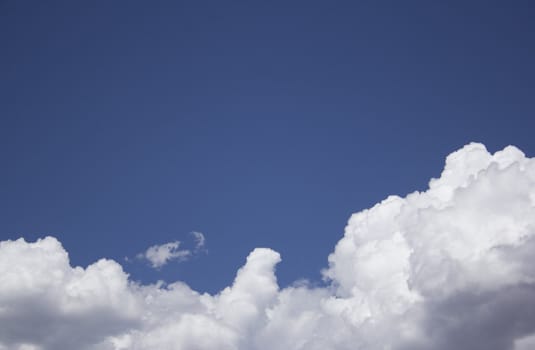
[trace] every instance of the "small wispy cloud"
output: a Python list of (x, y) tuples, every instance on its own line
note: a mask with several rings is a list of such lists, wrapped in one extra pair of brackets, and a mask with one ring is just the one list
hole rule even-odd
[[(194, 230), (191, 234), (194, 240), (194, 247), (191, 249), (181, 249), (182, 245), (182, 242), (178, 240), (158, 245), (154, 245), (150, 247), (144, 252), (137, 255), (137, 258), (148, 261), (153, 268), (158, 269), (162, 267), (171, 261), (174, 260), (181, 262), (189, 260), (194, 255), (205, 250), (206, 239), (203, 233)], [(124, 259), (129, 262), (128, 258)]]
[(180, 241), (176, 241), (158, 245), (154, 245), (150, 247), (143, 253), (138, 254), (138, 258), (147, 259), (153, 268), (160, 268), (165, 265), (172, 260), (185, 261), (189, 259), (192, 254), (191, 250), (183, 249), (179, 249), (181, 242)]
[(204, 250), (206, 241), (205, 237), (203, 233), (196, 231), (194, 231), (190, 233), (194, 236), (195, 242), (195, 251), (197, 251)]

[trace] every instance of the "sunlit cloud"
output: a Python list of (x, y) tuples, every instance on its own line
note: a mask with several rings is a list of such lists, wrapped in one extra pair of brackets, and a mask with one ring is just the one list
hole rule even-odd
[[(47, 237), (31, 243), (22, 239), (0, 243), (0, 349), (66, 350), (71, 349), (106, 350), (156, 350), (160, 349), (235, 350), (384, 350), (444, 350), (448, 349), (527, 350), (535, 344), (535, 189), (535, 159), (528, 158), (517, 148), (511, 146), (491, 155), (482, 144), (470, 144), (448, 156), (441, 177), (430, 180), (429, 189), (402, 197), (391, 196), (372, 207), (352, 215), (323, 272), (328, 286), (315, 288), (304, 282), (280, 289), (274, 268), (281, 260), (279, 253), (267, 248), (255, 248), (238, 271), (232, 284), (214, 295), (198, 293), (182, 282), (166, 284), (141, 285), (132, 281), (116, 261), (102, 259), (84, 268), (71, 266), (67, 253), (57, 238)], [(142, 255), (156, 269), (175, 259), (187, 259), (193, 252), (181, 248), (179, 241), (149, 247)], [(204, 234), (192, 233), (196, 243), (194, 251), (204, 247)]]

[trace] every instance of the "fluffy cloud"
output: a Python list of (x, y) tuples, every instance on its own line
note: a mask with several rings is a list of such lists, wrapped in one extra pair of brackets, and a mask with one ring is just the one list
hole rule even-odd
[[(535, 162), (513, 146), (491, 155), (482, 144), (471, 144), (449, 155), (440, 178), (431, 180), (427, 191), (412, 193), (403, 198), (392, 196), (371, 208), (352, 215), (341, 239), (328, 259), (328, 265), (323, 272), (328, 287), (315, 288), (303, 283), (279, 290), (275, 275), (275, 266), (280, 260), (279, 254), (269, 249), (259, 248), (250, 253), (231, 286), (214, 295), (196, 293), (181, 281), (167, 285), (139, 285), (130, 281), (119, 264), (109, 260), (101, 260), (84, 269), (70, 266), (67, 254), (58, 241), (50, 237), (31, 243), (20, 240), (0, 242), (0, 349), (37, 350), (85, 349), (90, 350), (211, 350), (270, 350), (274, 349), (303, 350), (387, 349), (396, 350), (450, 349), (527, 350), (535, 345)], [(164, 248), (160, 262), (177, 247)]]
[(102, 259), (84, 269), (70, 267), (67, 254), (56, 239), (49, 237), (28, 244), (23, 239), (0, 242), (0, 349), (84, 349), (103, 340), (106, 336), (127, 331), (139, 324), (144, 310), (143, 300), (134, 291), (120, 265), (113, 261)]

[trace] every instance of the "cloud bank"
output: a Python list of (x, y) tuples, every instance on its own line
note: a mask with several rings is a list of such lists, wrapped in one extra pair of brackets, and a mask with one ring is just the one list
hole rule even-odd
[(470, 144), (448, 156), (440, 178), (430, 180), (428, 191), (412, 193), (403, 198), (393, 195), (371, 208), (352, 215), (323, 273), (328, 287), (315, 288), (302, 284), (279, 289), (274, 267), (282, 260), (277, 252), (262, 247), (252, 251), (231, 285), (215, 295), (197, 293), (181, 281), (167, 285), (140, 285), (131, 281), (118, 263), (104, 258), (85, 268), (70, 266), (67, 253), (55, 238), (49, 237), (33, 242), (20, 240), (0, 242), (0, 349), (33, 350), (122, 350), (250, 350), (339, 350), (385, 350), (455, 349), (460, 350), (531, 350), (535, 345), (535, 161), (511, 145), (492, 155), (480, 144)]

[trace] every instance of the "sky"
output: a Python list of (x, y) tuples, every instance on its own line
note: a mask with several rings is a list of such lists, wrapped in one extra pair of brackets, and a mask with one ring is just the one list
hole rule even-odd
[[(425, 321), (433, 311), (446, 315), (468, 299), (509, 310), (499, 297), (507, 290), (533, 304), (533, 273), (526, 261), (530, 245), (519, 244), (535, 233), (533, 222), (533, 170), (535, 114), (535, 5), (528, 1), (438, 1), (280, 2), (162, 1), (150, 3), (137, 1), (49, 2), (0, 0), (0, 242), (0, 261), (29, 273), (37, 292), (20, 301), (20, 324), (40, 321), (31, 314), (60, 321), (50, 337), (14, 328), (0, 333), (0, 349), (47, 350), (107, 344), (93, 349), (265, 349), (272, 336), (289, 341), (270, 348), (344, 349), (355, 342), (351, 334), (369, 334), (359, 348), (377, 350), (376, 340), (387, 334), (401, 334), (394, 310), (407, 314), (407, 338), (392, 340), (392, 349), (444, 348), (449, 331), (434, 332), (436, 338), (421, 340), (422, 329), (450, 329), (436, 320)], [(166, 339), (158, 334), (205, 334), (183, 329), (175, 314), (168, 323), (138, 324), (148, 313), (161, 316), (170, 304), (194, 318), (190, 323), (219, 336), (199, 344), (199, 335), (178, 345), (150, 343), (150, 339)], [(376, 205), (380, 208), (368, 216), (385, 223), (361, 230), (384, 236), (374, 244), (378, 253), (360, 241), (359, 214)], [(98, 299), (97, 310), (78, 309), (54, 293), (62, 289), (92, 290), (87, 309)], [(529, 315), (520, 322), (526, 330), (501, 332), (495, 350), (507, 350), (514, 340), (533, 331)], [(0, 303), (11, 303), (24, 284), (7, 269)], [(86, 334), (96, 319), (119, 326), (74, 343), (65, 334)], [(60, 280), (49, 286), (30, 273), (37, 268), (31, 263), (55, 267)], [(316, 327), (340, 331), (340, 344), (308, 339)], [(461, 263), (441, 265), (424, 247), (447, 246), (445, 258)], [(230, 303), (243, 300), (256, 316), (228, 315)], [(304, 328), (282, 336), (283, 321), (299, 316)], [(389, 259), (391, 252), (403, 271), (385, 269), (372, 255)], [(30, 301), (63, 310), (51, 317), (44, 305), (40, 312), (22, 307)], [(502, 229), (483, 237), (481, 224), (495, 218)], [(101, 311), (113, 297), (131, 303), (120, 310)], [(486, 280), (476, 273), (493, 264), (504, 267)], [(381, 327), (369, 332), (360, 326), (368, 313)], [(121, 283), (86, 289), (88, 281), (115, 279)], [(341, 315), (354, 315), (346, 322), (360, 329), (356, 333), (337, 325)], [(496, 245), (515, 246), (501, 256), (485, 255)], [(250, 294), (250, 283), (266, 284), (266, 296)], [(72, 312), (83, 319), (80, 330), (67, 329)], [(472, 205), (487, 202), (497, 203), (478, 216)], [(489, 349), (488, 344), (466, 342), (458, 349)], [(267, 308), (278, 324), (257, 320)], [(437, 271), (444, 271), (444, 281), (424, 282)], [(444, 231), (448, 220), (458, 221), (461, 227)], [(444, 239), (433, 240), (426, 232), (442, 232)], [(157, 310), (138, 301), (156, 299)], [(368, 307), (366, 312), (355, 307), (357, 298)], [(394, 194), (393, 205), (377, 204)], [(288, 309), (283, 307), (287, 301), (303, 300)], [(348, 239), (358, 243), (356, 248), (344, 248)], [(440, 176), (443, 188), (428, 182)], [(374, 280), (394, 280), (379, 288)], [(377, 311), (378, 305), (391, 305), (390, 311)], [(313, 325), (302, 315), (317, 315)], [(472, 297), (472, 281), (481, 293)], [(176, 296), (190, 302), (171, 304)], [(409, 278), (415, 289), (403, 290)], [(433, 295), (446, 283), (445, 294)], [(184, 297), (191, 292), (207, 297)], [(391, 276), (407, 276), (403, 283)], [(181, 287), (166, 288), (179, 280)], [(0, 315), (0, 325), (10, 318)], [(470, 246), (470, 254), (458, 247)]]

